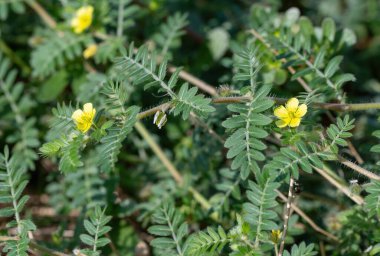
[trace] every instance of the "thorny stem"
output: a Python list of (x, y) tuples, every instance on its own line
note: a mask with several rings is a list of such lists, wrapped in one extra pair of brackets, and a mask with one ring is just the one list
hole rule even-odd
[(338, 156), (338, 159), (340, 163), (365, 176), (371, 179), (375, 180), (380, 181), (380, 176), (379, 176), (375, 174), (370, 171), (367, 170), (360, 166), (359, 166), (352, 162), (340, 156)]
[(285, 211), (284, 218), (284, 223), (281, 241), (280, 248), (278, 254), (278, 256), (282, 256), (283, 250), (284, 252), (285, 240), (288, 227), (288, 222), (290, 217), (291, 211), (291, 206), (294, 194), (293, 196), (293, 194), (294, 180), (292, 176), (290, 176), (289, 188)]

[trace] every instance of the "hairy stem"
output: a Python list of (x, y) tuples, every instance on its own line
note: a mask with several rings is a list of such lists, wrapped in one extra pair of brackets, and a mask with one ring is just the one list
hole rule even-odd
[(380, 181), (380, 176), (379, 176), (372, 172), (367, 170), (364, 168), (360, 166), (359, 166), (352, 162), (340, 156), (338, 156), (338, 159), (340, 163), (363, 175), (371, 179), (375, 180)]
[(364, 202), (363, 198), (359, 196), (352, 193), (349, 188), (341, 184), (332, 177), (325, 171), (316, 167), (313, 167), (318, 173), (334, 186), (344, 193), (346, 195), (352, 200), (359, 205), (362, 205)]
[[(182, 69), (179, 73), (179, 77), (188, 82), (191, 84), (192, 84), (199, 88), (203, 91), (213, 96), (215, 96), (218, 94), (216, 89), (212, 86), (189, 73), (183, 70)], [(174, 73), (175, 72), (177, 68), (169, 65), (168, 70), (170, 73)]]

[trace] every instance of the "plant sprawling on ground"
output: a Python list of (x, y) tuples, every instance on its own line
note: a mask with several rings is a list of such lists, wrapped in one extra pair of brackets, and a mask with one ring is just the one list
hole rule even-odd
[(208, 255), (254, 256), (259, 255), (291, 256), (320, 255), (380, 255), (380, 142), (379, 108), (380, 76), (379, 70), (380, 2), (371, 0), (331, 1), (295, 1), (263, 0), (253, 4), (248, 1), (91, 0), (77, 1), (0, 0), (0, 215), (1, 219), (0, 250), (7, 255), (177, 255), (181, 256)]

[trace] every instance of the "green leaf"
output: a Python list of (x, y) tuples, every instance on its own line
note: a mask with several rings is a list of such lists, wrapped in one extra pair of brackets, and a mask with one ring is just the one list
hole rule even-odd
[(81, 241), (86, 244), (90, 246), (92, 246), (96, 243), (95, 242), (94, 238), (93, 238), (90, 236), (86, 234), (81, 234), (80, 237)]
[(38, 100), (42, 102), (49, 102), (56, 99), (63, 91), (68, 83), (67, 80), (67, 73), (65, 70), (61, 70), (55, 74), (45, 82), (42, 84), (38, 91)]
[(325, 18), (322, 23), (322, 27), (323, 33), (324, 36), (329, 39), (329, 41), (333, 42), (335, 37), (336, 30), (336, 26), (334, 20), (331, 18)]
[(0, 217), (8, 217), (12, 216), (15, 212), (13, 208), (9, 207), (4, 207), (0, 209)]
[(208, 47), (211, 53), (214, 60), (219, 60), (225, 53), (228, 50), (229, 46), (230, 35), (228, 33), (223, 27), (218, 27), (209, 31), (207, 36), (208, 40)]
[(176, 246), (175, 245), (174, 241), (170, 238), (162, 237), (158, 238), (156, 238), (151, 241), (150, 244), (152, 246), (161, 249), (165, 249), (170, 248), (174, 246)]
[(161, 236), (167, 236), (171, 235), (171, 231), (170, 227), (169, 227), (165, 225), (157, 225), (149, 227), (148, 232), (154, 235)]
[(96, 232), (96, 227), (89, 221), (88, 220), (84, 220), (84, 226), (88, 233), (93, 236), (95, 235), (97, 231)]
[(329, 61), (325, 70), (325, 73), (324, 73), (327, 78), (329, 78), (333, 76), (339, 68), (340, 63), (342, 62), (343, 58), (342, 56), (337, 56), (335, 57)]
[(150, 242), (150, 245), (161, 251), (160, 255), (185, 255), (183, 254), (185, 247), (183, 239), (188, 235), (188, 227), (187, 223), (182, 221), (183, 217), (176, 210), (174, 206), (171, 202), (164, 202), (162, 206), (158, 209), (156, 211), (153, 216), (153, 222), (160, 224), (161, 225), (154, 225), (149, 228), (148, 232), (156, 236), (158, 236)]
[(301, 69), (303, 70), (296, 72), (293, 76), (292, 74), (291, 80), (293, 81), (300, 77), (303, 77), (313, 72), (313, 69), (311, 68), (307, 68), (305, 69)]

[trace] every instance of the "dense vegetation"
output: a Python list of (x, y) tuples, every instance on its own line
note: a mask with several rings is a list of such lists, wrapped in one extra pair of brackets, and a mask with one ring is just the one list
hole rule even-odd
[(259, 1), (199, 0), (90, 0), (76, 1), (0, 0), (0, 248), (5, 255), (180, 255), (229, 255), (233, 256), (274, 255), (380, 255), (380, 143), (379, 109), (380, 102), (380, 2), (376, 0)]

